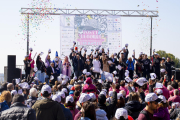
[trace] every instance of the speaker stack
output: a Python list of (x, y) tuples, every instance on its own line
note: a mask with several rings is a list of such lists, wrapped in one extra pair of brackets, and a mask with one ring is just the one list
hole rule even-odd
[(7, 67), (4, 67), (4, 77), (7, 82), (11, 82), (12, 84), (12, 80), (16, 78), (22, 78), (21, 71), (21, 69), (17, 68), (16, 67), (16, 56), (14, 55), (8, 55), (7, 62), (8, 63)]

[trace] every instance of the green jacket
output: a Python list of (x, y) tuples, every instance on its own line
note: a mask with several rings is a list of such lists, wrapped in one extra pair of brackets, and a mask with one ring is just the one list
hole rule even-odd
[(62, 109), (60, 105), (61, 104), (59, 104), (56, 102), (50, 99), (44, 99), (36, 101), (36, 103), (32, 106), (32, 110), (33, 108), (36, 112), (36, 116), (37, 120), (65, 120), (65, 117)]

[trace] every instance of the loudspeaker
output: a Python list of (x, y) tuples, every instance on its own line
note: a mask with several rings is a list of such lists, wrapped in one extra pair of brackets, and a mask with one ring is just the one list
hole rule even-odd
[(7, 61), (8, 65), (8, 68), (16, 68), (16, 56), (14, 55), (8, 55), (8, 63)]
[(16, 78), (21, 78), (21, 69), (17, 68), (7, 68), (7, 80), (6, 78), (7, 82), (11, 82), (12, 84), (12, 80)]
[(176, 70), (176, 77), (175, 75), (176, 80), (180, 81), (180, 70)]

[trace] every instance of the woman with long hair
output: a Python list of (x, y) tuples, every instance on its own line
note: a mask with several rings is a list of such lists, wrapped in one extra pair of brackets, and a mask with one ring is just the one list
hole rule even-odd
[(73, 118), (73, 120), (74, 120), (75, 115), (80, 111), (77, 109), (76, 110), (76, 105), (72, 96), (68, 96), (67, 95), (66, 100), (65, 104), (64, 104), (66, 108), (67, 108), (71, 111)]
[(166, 120), (170, 120), (170, 115), (168, 111), (168, 107), (169, 105), (166, 99), (163, 95), (161, 95), (157, 97), (161, 99), (161, 102), (157, 103), (159, 104), (159, 107), (156, 114), (155, 112), (153, 116), (159, 118), (157, 119)]
[(70, 77), (71, 75), (71, 65), (69, 61), (68, 62), (68, 57), (66, 56), (63, 62), (63, 69), (62, 74), (67, 76)]
[(10, 91), (3, 91), (0, 97), (1, 108), (1, 112), (7, 109), (9, 109), (8, 103), (10, 103), (12, 99), (12, 97)]
[(78, 120), (96, 120), (96, 117), (95, 108), (94, 104), (90, 103), (92, 102), (85, 102), (82, 107), (83, 107), (83, 111), (80, 119)]
[(125, 108), (128, 112), (128, 115), (132, 116), (134, 120), (135, 119), (138, 118), (139, 113), (142, 111), (145, 106), (145, 104), (141, 104), (140, 101), (140, 97), (138, 93), (136, 92), (131, 92), (129, 95), (129, 99), (127, 103), (125, 104)]
[(110, 72), (109, 67), (109, 65), (108, 60), (109, 62), (109, 57), (107, 56), (103, 57), (102, 56), (103, 67), (103, 71), (108, 72)]

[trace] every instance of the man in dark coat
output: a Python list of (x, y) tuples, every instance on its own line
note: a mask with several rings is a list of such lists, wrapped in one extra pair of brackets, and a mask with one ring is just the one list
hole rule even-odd
[(82, 70), (84, 69), (84, 65), (82, 60), (81, 60), (79, 55), (78, 54), (74, 60), (73, 61), (73, 66), (74, 64), (73, 68), (74, 66), (74, 71), (77, 78), (82, 75)]
[(13, 103), (10, 108), (11, 109), (4, 110), (1, 114), (1, 120), (10, 120), (21, 119), (32, 120), (36, 120), (35, 111), (33, 109), (29, 108), (28, 107), (24, 105), (25, 101), (24, 97), (22, 95), (18, 94), (17, 94), (13, 97), (13, 101), (12, 101)]

